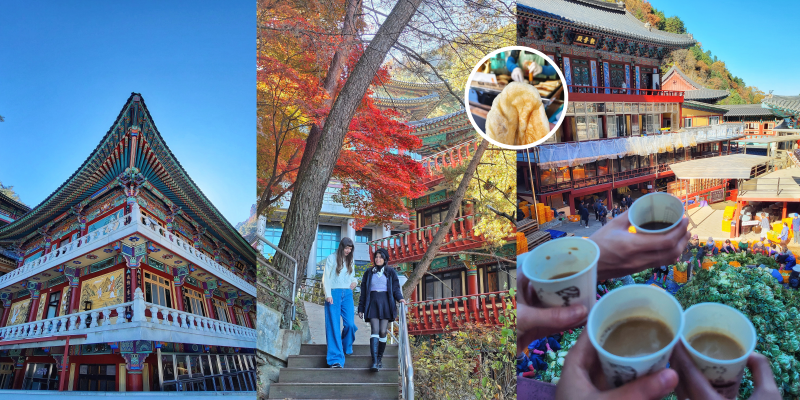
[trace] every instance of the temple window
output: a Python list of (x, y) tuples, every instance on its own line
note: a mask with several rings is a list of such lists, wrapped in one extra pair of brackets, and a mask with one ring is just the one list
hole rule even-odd
[(79, 367), (78, 390), (85, 391), (117, 391), (116, 378), (116, 372), (117, 366), (112, 364), (110, 365), (88, 365), (84, 364)]
[(165, 307), (172, 308), (172, 297), (170, 281), (157, 275), (145, 272), (144, 276), (145, 288), (145, 301)]
[(188, 288), (183, 288), (184, 297), (187, 301), (184, 302), (184, 306), (187, 307), (185, 311), (193, 314), (203, 316), (203, 317), (207, 316), (205, 309), (205, 303), (203, 300), (203, 296), (198, 292)]
[(226, 305), (224, 302), (217, 299), (212, 299), (212, 302), (215, 309), (215, 313), (217, 317), (217, 319), (221, 321), (226, 323), (231, 322), (230, 318), (228, 314)]

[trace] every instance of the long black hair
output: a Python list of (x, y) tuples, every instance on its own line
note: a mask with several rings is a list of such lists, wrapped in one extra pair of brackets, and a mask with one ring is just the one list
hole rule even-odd
[(378, 248), (380, 249), (377, 249), (373, 257), (380, 255), (381, 257), (384, 261), (383, 265), (380, 266), (376, 265), (373, 266), (373, 273), (377, 273), (382, 272), (384, 268), (388, 266), (389, 258), (389, 254), (387, 250), (383, 248)]
[[(353, 242), (349, 237), (345, 237), (341, 239), (339, 246), (337, 250), (337, 267), (336, 271), (337, 275), (340, 273), (345, 263), (347, 266), (347, 270), (348, 274), (353, 273), (354, 246)], [(346, 257), (344, 254), (344, 249), (347, 247), (351, 247), (351, 251)]]

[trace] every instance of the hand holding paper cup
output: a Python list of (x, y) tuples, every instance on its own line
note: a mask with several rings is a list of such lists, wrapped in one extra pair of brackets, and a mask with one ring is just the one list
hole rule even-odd
[(613, 387), (618, 387), (638, 378), (665, 369), (673, 348), (678, 341), (683, 329), (684, 319), (682, 307), (675, 298), (662, 289), (647, 285), (628, 285), (614, 290), (600, 299), (589, 315), (586, 328), (591, 342), (597, 352), (603, 372), (609, 384)]
[(635, 201), (628, 211), (628, 218), (635, 231), (641, 233), (664, 233), (676, 227), (680, 222), (684, 214), (684, 209), (682, 201), (676, 197), (669, 194), (656, 192), (645, 195)]
[(589, 239), (569, 237), (549, 241), (535, 248), (525, 260), (523, 266), (523, 272), (530, 282), (542, 306), (549, 307), (571, 306), (577, 304), (584, 304), (587, 310), (591, 310), (596, 300), (597, 265), (600, 254), (599, 246)]
[(756, 331), (751, 321), (739, 311), (726, 305), (717, 303), (699, 303), (687, 309), (684, 315), (685, 323), (683, 334), (681, 340), (695, 364), (716, 391), (723, 396), (730, 399), (735, 399), (738, 393), (745, 366), (750, 355), (754, 351), (757, 341)]

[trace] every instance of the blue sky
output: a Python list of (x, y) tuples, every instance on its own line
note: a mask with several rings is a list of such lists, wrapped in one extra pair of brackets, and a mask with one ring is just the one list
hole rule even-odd
[(31, 206), (37, 205), (76, 171), (111, 126), (132, 91), (141, 93), (162, 136), (183, 167), (210, 200), (232, 224), (245, 220), (255, 199), (255, 3), (246, 1), (141, 2), (91, 1), (17, 1), (4, 3), (0, 15), (0, 113), (6, 120), (0, 124), (0, 182), (13, 186), (23, 202)]
[(726, 64), (731, 73), (742, 78), (747, 85), (757, 87), (767, 93), (774, 89), (774, 94), (795, 96), (800, 95), (800, 77), (796, 75), (797, 66), (800, 62), (800, 55), (797, 51), (797, 17), (800, 13), (800, 3), (796, 0), (770, 0), (757, 2), (740, 0), (702, 0), (649, 0), (654, 7), (664, 12), (667, 17), (677, 15), (683, 20), (688, 31), (693, 34), (695, 39), (701, 42), (705, 50), (709, 50)]

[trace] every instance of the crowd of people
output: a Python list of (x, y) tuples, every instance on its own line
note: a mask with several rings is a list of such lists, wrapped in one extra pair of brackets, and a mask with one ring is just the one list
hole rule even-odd
[[(698, 235), (693, 235), (677, 261), (687, 263), (687, 278), (691, 279), (693, 272), (699, 270), (707, 257), (712, 257), (722, 253), (732, 254), (739, 253), (761, 254), (773, 258), (778, 263), (780, 271), (790, 271), (789, 286), (796, 289), (800, 287), (800, 268), (794, 255), (788, 248), (787, 240), (782, 239), (781, 244), (773, 243), (762, 237), (750, 247), (746, 241), (739, 242), (738, 246), (733, 246), (730, 239), (726, 239), (721, 247), (717, 248), (714, 238), (709, 237), (705, 244), (700, 243)], [(666, 266), (654, 268), (653, 272), (657, 280), (669, 271)], [(783, 227), (789, 227), (785, 223)]]
[(629, 194), (621, 199), (620, 204), (614, 203), (613, 209), (609, 211), (605, 204), (605, 200), (598, 197), (593, 201), (586, 200), (578, 202), (577, 209), (577, 213), (580, 217), (581, 226), (589, 229), (589, 224), (590, 208), (594, 213), (597, 221), (601, 223), (601, 226), (605, 226), (609, 212), (611, 213), (612, 218), (615, 218), (628, 209), (633, 204), (633, 200)]

